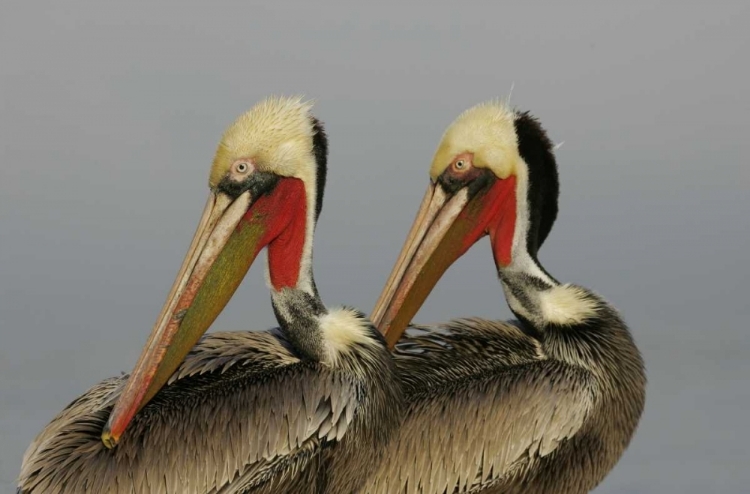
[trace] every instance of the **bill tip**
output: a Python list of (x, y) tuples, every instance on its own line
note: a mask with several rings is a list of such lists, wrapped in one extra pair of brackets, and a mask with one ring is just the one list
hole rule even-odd
[(119, 436), (113, 434), (108, 424), (101, 434), (101, 438), (102, 442), (107, 449), (113, 449), (117, 444), (119, 440)]

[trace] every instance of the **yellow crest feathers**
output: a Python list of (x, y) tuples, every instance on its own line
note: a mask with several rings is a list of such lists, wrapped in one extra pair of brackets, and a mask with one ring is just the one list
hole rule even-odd
[(271, 171), (282, 176), (298, 176), (306, 173), (312, 154), (313, 117), (311, 112), (312, 102), (304, 101), (302, 97), (270, 97), (260, 102), (239, 117), (226, 129), (218, 146), (211, 170), (209, 181), (210, 187), (216, 187), (235, 161), (242, 158), (251, 159), (260, 170)]
[(474, 165), (483, 168), (489, 168), (500, 178), (506, 178), (516, 172), (517, 162), (520, 158), (514, 122), (516, 118), (515, 112), (508, 108), (505, 103), (498, 101), (489, 101), (475, 106), (461, 113), (446, 130), (434, 156), (430, 171), (431, 178), (435, 179), (448, 167), (456, 155), (469, 152), (474, 154)]

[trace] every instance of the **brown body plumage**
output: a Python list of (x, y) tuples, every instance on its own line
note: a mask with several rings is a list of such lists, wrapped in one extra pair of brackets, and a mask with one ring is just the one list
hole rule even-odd
[[(390, 446), (378, 471), (370, 479), (365, 493), (423, 493), (582, 494), (594, 488), (614, 466), (631, 440), (644, 407), (646, 382), (642, 358), (624, 322), (612, 306), (585, 288), (560, 283), (547, 273), (537, 259), (537, 250), (548, 234), (557, 214), (558, 181), (551, 143), (537, 121), (526, 114), (514, 112), (497, 103), (478, 106), (462, 114), (447, 131), (433, 161), (430, 187), (395, 269), (372, 316), (391, 344), (398, 340), (395, 358), (407, 401), (406, 419)], [(443, 325), (413, 327), (400, 341), (398, 337), (444, 271), (475, 242), (489, 232), (499, 277), (509, 304), (519, 320), (511, 323), (478, 319), (455, 320)]]
[[(359, 312), (346, 308), (328, 309), (322, 304), (312, 274), (312, 233), (321, 208), (326, 174), (327, 141), (321, 125), (310, 113), (310, 105), (298, 99), (268, 99), (243, 116), (224, 134), (210, 175), (211, 194), (196, 236), (148, 344), (130, 377), (111, 378), (97, 385), (64, 409), (34, 440), (24, 458), (19, 484), (19, 493), (114, 493), (349, 493), (363, 486), (398, 423), (402, 397), (391, 354), (374, 326)], [(270, 296), (280, 327), (266, 332), (218, 333), (207, 335), (190, 349), (228, 301), (260, 249), (268, 245)]]
[(280, 331), (263, 332), (223, 332), (209, 334), (193, 349), (170, 382), (138, 415), (115, 450), (106, 450), (99, 437), (127, 376), (104, 380), (65, 408), (32, 443), (25, 457), (18, 492), (69, 493), (207, 493), (348, 492), (370, 468), (393, 427), (390, 412), (398, 410), (399, 394), (391, 392), (392, 382), (382, 381), (394, 372), (386, 351), (372, 359), (349, 359), (337, 368), (298, 358)]
[(542, 342), (524, 333), (519, 324), (479, 319), (449, 321), (446, 325), (413, 328), (398, 344), (396, 352), (397, 367), (403, 379), (407, 403), (406, 419), (388, 450), (380, 470), (369, 480), (367, 493), (434, 493), (455, 492), (568, 494), (588, 492), (599, 483), (617, 462), (631, 439), (643, 409), (645, 380), (641, 357), (625, 327), (618, 323), (608, 327), (606, 333), (587, 340), (569, 342), (570, 334), (561, 333)]

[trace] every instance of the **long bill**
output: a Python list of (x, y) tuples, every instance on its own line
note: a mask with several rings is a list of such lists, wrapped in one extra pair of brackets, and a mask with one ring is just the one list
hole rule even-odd
[(393, 348), (444, 272), (480, 238), (489, 233), (503, 220), (504, 213), (514, 202), (515, 180), (495, 180), (472, 194), (466, 186), (451, 194), (446, 193), (440, 184), (430, 184), (398, 259), (371, 315), (372, 322), (384, 335), (389, 347)]
[(265, 228), (263, 222), (242, 221), (248, 212), (252, 199), (248, 191), (233, 199), (221, 193), (211, 192), (195, 235), (167, 299), (139, 359), (102, 432), (102, 441), (106, 447), (113, 448), (138, 411), (145, 406), (168, 380), (187, 354), (224, 308), (244, 277), (261, 248), (260, 242)]

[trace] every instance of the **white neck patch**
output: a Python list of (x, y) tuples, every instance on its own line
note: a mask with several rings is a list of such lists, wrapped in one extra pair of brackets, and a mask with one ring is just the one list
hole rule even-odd
[(555, 286), (547, 290), (540, 291), (538, 294), (539, 306), (541, 314), (546, 322), (561, 325), (573, 325), (580, 324), (597, 315), (597, 302), (587, 295), (583, 289), (571, 285), (565, 284)]
[(354, 345), (363, 345), (369, 347), (379, 346), (377, 340), (371, 337), (370, 333), (371, 329), (366, 320), (362, 318), (353, 310), (345, 308), (334, 308), (319, 318), (319, 326), (322, 333), (327, 363), (335, 366), (341, 356), (354, 350)]

